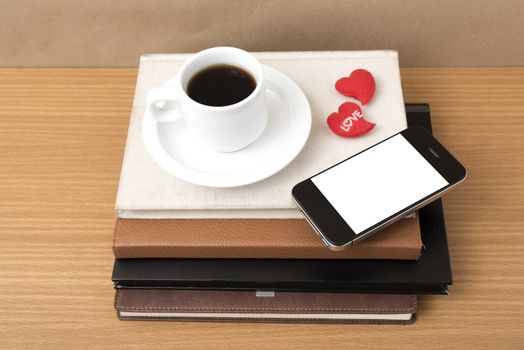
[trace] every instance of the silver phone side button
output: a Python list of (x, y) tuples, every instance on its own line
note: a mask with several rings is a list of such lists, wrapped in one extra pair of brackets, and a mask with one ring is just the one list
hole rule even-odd
[(439, 158), (439, 154), (432, 148), (430, 147), (428, 148), (431, 153), (437, 158)]

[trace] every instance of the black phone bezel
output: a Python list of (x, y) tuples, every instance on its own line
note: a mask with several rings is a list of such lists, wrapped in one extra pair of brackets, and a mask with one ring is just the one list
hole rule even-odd
[[(464, 180), (467, 174), (466, 170), (458, 160), (424, 128), (420, 126), (413, 126), (402, 131), (318, 173), (294, 186), (292, 190), (292, 195), (297, 205), (301, 209), (308, 220), (327, 245), (332, 248), (348, 246), (358, 238), (362, 237), (395, 218), (433, 197), (438, 198), (437, 194), (442, 193)], [(389, 139), (398, 135), (399, 133), (447, 180), (448, 185), (438, 190), (379, 222), (360, 233), (356, 234), (310, 179), (348, 160)]]

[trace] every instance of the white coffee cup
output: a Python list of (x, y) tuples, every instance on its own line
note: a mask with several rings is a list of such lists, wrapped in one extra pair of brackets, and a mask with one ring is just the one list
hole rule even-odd
[[(175, 78), (172, 86), (149, 90), (147, 101), (147, 107), (158, 122), (165, 122), (183, 118), (190, 132), (204, 144), (211, 149), (218, 152), (231, 152), (239, 150), (251, 144), (261, 136), (267, 124), (267, 115), (266, 94), (263, 69), (261, 64), (254, 56), (243, 50), (231, 47), (216, 47), (201, 51), (193, 55), (183, 64)], [(204, 69), (212, 66), (226, 64), (239, 67), (250, 73), (255, 78), (256, 87), (250, 95), (239, 102), (230, 105), (217, 107), (201, 104), (190, 98), (187, 93), (188, 84), (191, 78)]]

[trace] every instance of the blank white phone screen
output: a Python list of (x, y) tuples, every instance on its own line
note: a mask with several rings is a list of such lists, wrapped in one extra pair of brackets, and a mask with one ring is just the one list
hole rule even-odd
[(399, 134), (312, 178), (312, 181), (339, 214), (357, 235), (358, 234), (449, 184), (438, 172), (402, 135)]

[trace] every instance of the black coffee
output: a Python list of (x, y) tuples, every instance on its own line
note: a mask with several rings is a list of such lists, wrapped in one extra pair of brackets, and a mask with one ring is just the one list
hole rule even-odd
[(225, 106), (234, 104), (241, 101), (250, 95), (256, 89), (256, 82), (252, 75), (243, 69), (235, 66), (222, 64), (211, 66), (197, 73), (190, 79), (187, 90), (188, 96), (195, 101), (202, 104), (210, 106)]

